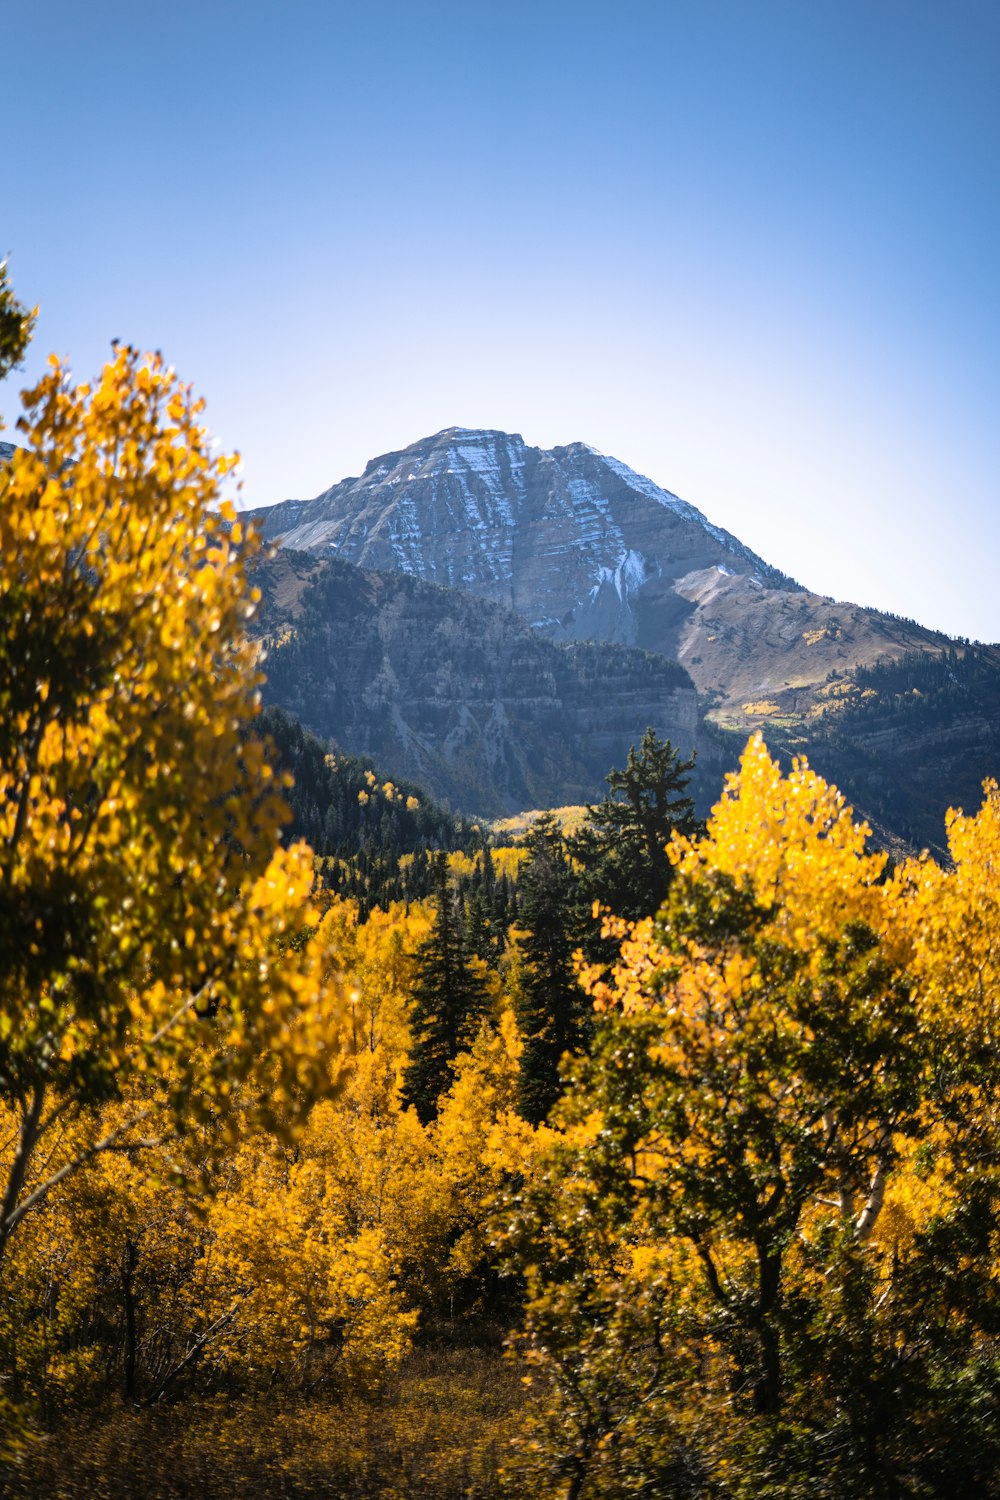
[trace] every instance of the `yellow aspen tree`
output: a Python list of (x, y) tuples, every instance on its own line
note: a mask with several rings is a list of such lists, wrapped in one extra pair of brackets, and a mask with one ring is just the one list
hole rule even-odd
[(712, 1298), (733, 1324), (759, 1412), (775, 1414), (781, 1405), (781, 1311), (787, 1262), (804, 1221), (820, 1198), (829, 1202), (845, 1231), (864, 1242), (878, 1221), (900, 1138), (917, 1131), (922, 1058), (893, 891), (880, 883), (885, 857), (865, 853), (866, 827), (855, 824), (844, 798), (800, 761), (786, 778), (755, 736), (700, 842), (679, 839), (671, 850), (678, 874), (657, 924), (637, 924), (610, 989), (596, 980), (595, 999), (619, 1010), (641, 1063), (635, 1077), (604, 1068), (605, 1102), (642, 1208), (694, 1245)]
[(202, 405), (161, 360), (119, 346), (94, 385), (73, 387), (58, 360), (25, 399), (20, 448), (0, 476), (0, 1100), (14, 1118), (13, 1138), (0, 1157), (0, 1254), (23, 1217), (61, 1181), (101, 1153), (134, 1149), (147, 1138), (145, 1105), (67, 1155), (45, 1149), (70, 1122), (120, 1094), (123, 1080), (141, 1075), (175, 1122), (199, 1117), (225, 1121), (242, 1079), (267, 1078), (243, 1116), (279, 1125), (330, 1082), (329, 1052), (339, 1038), (342, 1015), (328, 955), (289, 939), (319, 921), (311, 906), (312, 858), (305, 845), (283, 850), (277, 840), (287, 813), (262, 745), (243, 733), (258, 711), (258, 680), (244, 645), (244, 627), (255, 602), (245, 569), (258, 544), (219, 496), (234, 460), (215, 456), (201, 422)]
[[(198, 1133), (172, 1143), (167, 1155), (147, 1151), (135, 1162), (119, 1153), (101, 1153), (36, 1206), (11, 1239), (4, 1267), (4, 1296), (0, 1304), (0, 1347), (11, 1396), (41, 1409), (76, 1399), (91, 1400), (101, 1389), (115, 1389), (130, 1403), (144, 1398), (171, 1369), (179, 1365), (200, 1333), (190, 1310), (193, 1272), (208, 1232), (199, 1209), (205, 1200), (205, 1186), (197, 1196), (185, 1189), (177, 1168), (183, 1165), (190, 1177), (198, 1175)], [(136, 1102), (127, 1096), (103, 1107), (99, 1128), (104, 1135), (118, 1125)], [(71, 1155), (87, 1146), (91, 1117), (78, 1119), (61, 1149)]]
[(323, 1158), (316, 1154), (311, 1124), (295, 1153), (275, 1151), (263, 1136), (249, 1141), (233, 1158), (225, 1185), (211, 1198), (206, 1219), (210, 1234), (201, 1265), (195, 1265), (190, 1286), (207, 1357), (217, 1369), (236, 1371), (249, 1381), (277, 1370), (308, 1385), (319, 1379), (344, 1378), (353, 1388), (377, 1384), (406, 1354), (416, 1317), (401, 1305), (383, 1235), (377, 1225), (351, 1223), (340, 1211)]
[(431, 909), (420, 903), (392, 902), (386, 912), (376, 906), (364, 921), (359, 920), (357, 901), (334, 897), (321, 922), (318, 936), (339, 955), (340, 967), (351, 976), (347, 996), (350, 1013), (349, 1047), (353, 1057), (382, 1047), (396, 1067), (401, 1070), (410, 1044), (409, 1018), (415, 953), (431, 928)]
[(449, 1232), (446, 1280), (452, 1305), (464, 1305), (493, 1315), (513, 1302), (512, 1284), (498, 1277), (491, 1217), (507, 1186), (522, 1175), (538, 1149), (538, 1141), (549, 1136), (543, 1125), (537, 1132), (516, 1112), (517, 1091), (522, 1043), (511, 1006), (498, 1004), (498, 1024), (483, 1026), (471, 1048), (456, 1058), (454, 1084), (442, 1098), (432, 1133), (438, 1180), (447, 1195)]

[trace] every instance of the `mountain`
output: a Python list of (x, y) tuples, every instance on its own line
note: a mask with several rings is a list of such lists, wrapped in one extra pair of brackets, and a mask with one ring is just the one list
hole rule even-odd
[[(702, 803), (720, 790), (722, 771), (732, 765), (748, 729), (762, 726), (770, 746), (785, 758), (802, 753), (870, 820), (880, 842), (895, 851), (944, 847), (944, 814), (949, 806), (976, 807), (983, 778), (1000, 776), (1000, 647), (971, 646), (887, 613), (810, 593), (675, 495), (582, 443), (542, 451), (507, 433), (453, 428), (370, 462), (361, 478), (345, 479), (312, 501), (290, 501), (256, 512), (267, 537), (311, 552), (454, 588), (512, 610), (553, 643), (607, 642), (646, 650), (647, 671), (665, 657), (680, 661), (699, 692)], [(468, 812), (487, 807), (455, 772), (454, 736), (467, 683), (444, 668), (440, 736), (428, 720), (422, 755), (442, 757), (434, 788)], [(571, 802), (584, 776), (568, 770), (563, 747), (561, 768), (550, 757), (547, 773), (490, 790), (490, 807), (512, 806), (537, 787), (537, 802)], [(608, 767), (607, 742), (591, 760), (585, 737), (600, 732), (601, 715), (592, 709), (575, 723), (574, 758)], [(328, 716), (325, 732), (341, 735), (350, 748), (365, 748), (365, 699), (356, 696), (350, 727)], [(490, 736), (496, 732), (481, 694), (476, 714), (479, 765), (491, 766)], [(633, 719), (627, 730), (623, 698), (620, 740), (631, 742), (646, 724), (638, 675), (631, 686)], [(522, 726), (507, 719), (501, 763), (526, 764), (517, 742)], [(465, 649), (479, 617), (460, 610), (451, 619)], [(390, 716), (387, 678), (377, 712)], [(436, 660), (444, 643), (440, 637), (427, 651)], [(685, 734), (671, 736), (686, 750)]]
[(717, 722), (740, 728), (808, 712), (833, 674), (922, 651), (946, 651), (949, 638), (910, 621), (810, 593), (674, 494), (581, 442), (542, 451), (503, 431), (452, 428), (371, 461), (360, 478), (345, 479), (311, 501), (289, 501), (255, 512), (269, 540), (463, 590), (512, 609), (555, 641), (599, 640), (642, 647), (682, 662)]
[[(760, 725), (782, 758), (805, 753), (819, 772), (839, 786), (890, 850), (944, 849), (944, 814), (949, 806), (977, 807), (984, 777), (1000, 778), (1000, 648), (952, 641), (911, 621), (811, 594), (674, 495), (581, 443), (544, 452), (502, 432), (452, 429), (371, 462), (360, 479), (345, 480), (314, 501), (285, 503), (257, 513), (268, 536), (307, 545), (309, 556), (283, 548), (260, 571), (265, 596), (257, 628), (269, 653), (267, 697), (348, 754), (372, 755), (387, 776), (412, 779), (457, 811), (486, 817), (591, 799), (603, 793), (603, 779), (650, 722), (683, 750), (699, 748), (697, 795), (702, 812), (715, 798), (749, 728)], [(0, 442), (0, 462), (14, 449)]]
[(497, 817), (527, 808), (593, 800), (605, 792), (604, 779), (611, 767), (622, 764), (648, 724), (685, 752), (700, 748), (704, 805), (716, 794), (722, 772), (721, 749), (699, 729), (697, 693), (685, 669), (661, 656), (621, 645), (587, 642), (555, 644), (533, 630), (508, 609), (401, 574), (361, 569), (341, 559), (321, 559), (283, 549), (259, 565), (256, 580), (264, 596), (256, 624), (266, 672), (265, 701), (291, 713), (316, 734), (330, 738), (351, 754), (372, 756), (384, 774), (412, 779), (437, 799), (468, 813)]

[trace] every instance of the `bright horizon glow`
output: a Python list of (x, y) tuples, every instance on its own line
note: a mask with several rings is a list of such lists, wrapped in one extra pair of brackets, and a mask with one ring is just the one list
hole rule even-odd
[[(37, 377), (51, 348), (68, 354), (81, 380), (100, 367), (113, 337), (160, 349), (208, 401), (208, 422), (225, 447), (241, 449), (247, 506), (314, 496), (376, 457), (450, 426), (502, 428), (544, 448), (583, 440), (675, 492), (805, 586), (972, 638), (999, 640), (1000, 307), (995, 262), (1000, 229), (1000, 10), (977, 0), (947, 10), (930, 0), (843, 0), (835, 7), (803, 6), (799, 0), (629, 0), (623, 5), (513, 0), (501, 8), (390, 0), (376, 8), (298, 0), (279, 8), (252, 0), (137, 8), (118, 0), (51, 0), (3, 17), (8, 135), (0, 234), (17, 294), (42, 310), (25, 378)], [(0, 412), (13, 427), (18, 374), (0, 389)]]

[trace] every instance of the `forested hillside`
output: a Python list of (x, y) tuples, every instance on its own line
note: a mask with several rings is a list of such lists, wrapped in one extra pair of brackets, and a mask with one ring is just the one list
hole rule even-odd
[(370, 756), (387, 775), (418, 782), (434, 797), (472, 816), (498, 817), (531, 808), (587, 801), (598, 795), (609, 765), (621, 760), (648, 723), (688, 752), (697, 745), (703, 750), (705, 810), (722, 781), (715, 743), (699, 735), (697, 696), (687, 674), (677, 664), (644, 651), (595, 643), (558, 646), (540, 637), (507, 609), (401, 575), (368, 572), (335, 559), (320, 562), (284, 551), (257, 570), (265, 604), (256, 627), (266, 651), (266, 701), (289, 711), (312, 731), (351, 752)]
[(911, 851), (929, 848), (945, 858), (944, 815), (950, 806), (971, 810), (979, 804), (983, 778), (1000, 776), (1000, 647), (959, 643), (937, 654), (916, 653), (857, 669), (827, 683), (820, 711), (808, 716), (772, 720), (768, 742), (788, 755), (805, 752), (820, 771), (844, 790), (872, 822), (884, 847)]
[(424, 899), (432, 890), (431, 860), (435, 850), (472, 852), (485, 846), (485, 828), (441, 809), (416, 785), (388, 780), (366, 759), (333, 753), (289, 715), (276, 708), (266, 708), (251, 728), (254, 736), (271, 741), (275, 767), (293, 779), (286, 792), (291, 817), (285, 838), (306, 840), (320, 860), (324, 887), (338, 894), (356, 897), (365, 916), (374, 903), (386, 907), (391, 901)]

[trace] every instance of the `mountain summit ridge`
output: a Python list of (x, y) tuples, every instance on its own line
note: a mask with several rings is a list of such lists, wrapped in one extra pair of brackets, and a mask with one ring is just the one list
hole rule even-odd
[(599, 641), (643, 647), (682, 662), (714, 718), (734, 727), (752, 727), (780, 716), (821, 710), (833, 679), (854, 668), (916, 652), (947, 650), (950, 638), (910, 621), (811, 593), (671, 491), (581, 441), (544, 450), (499, 429), (452, 427), (371, 460), (360, 477), (343, 479), (312, 500), (292, 500), (255, 511), (267, 538), (283, 545), (459, 589), (507, 606), (555, 641)]
[[(518, 578), (534, 545), (550, 552), (554, 544), (581, 554), (591, 587), (618, 579), (617, 593), (622, 600), (622, 563), (633, 552), (625, 533), (635, 530), (635, 518), (620, 513), (629, 503), (644, 514), (640, 529), (656, 532), (658, 520), (691, 532), (674, 554), (697, 561), (722, 559), (776, 587), (796, 586), (737, 539), (708, 521), (697, 508), (588, 444), (576, 442), (546, 450), (526, 444), (520, 434), (494, 429), (447, 427), (436, 434), (370, 460), (360, 478), (344, 478), (310, 501), (291, 500), (255, 513), (264, 520), (265, 534), (297, 550), (328, 550), (361, 565), (410, 573), (428, 581), (481, 593), (524, 614)], [(568, 638), (596, 638), (584, 620), (577, 629), (565, 629), (563, 607), (531, 622)], [(626, 609), (612, 634), (616, 642), (635, 644)]]

